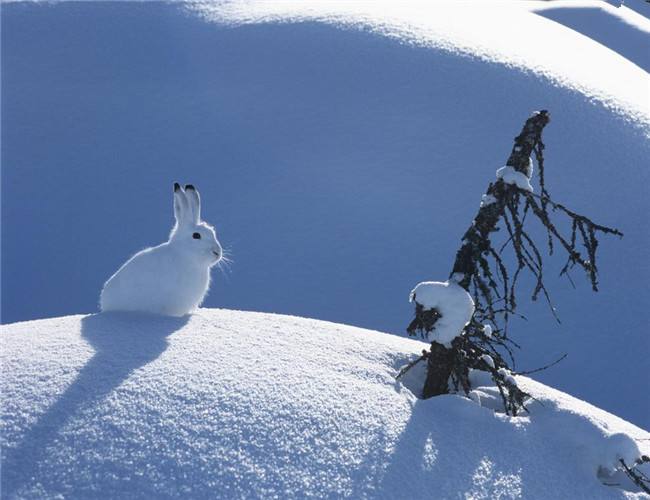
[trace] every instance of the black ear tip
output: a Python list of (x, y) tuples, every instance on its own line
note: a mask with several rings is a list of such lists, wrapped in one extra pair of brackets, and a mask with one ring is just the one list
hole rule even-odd
[(175, 182), (174, 185), (174, 191), (176, 192), (180, 190), (181, 188), (180, 184), (177, 182)]
[(195, 190), (195, 188), (192, 184), (189, 184), (185, 185), (185, 190)]

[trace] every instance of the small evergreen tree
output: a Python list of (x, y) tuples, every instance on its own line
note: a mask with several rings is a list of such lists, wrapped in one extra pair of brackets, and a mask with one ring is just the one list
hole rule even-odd
[[(434, 338), (428, 350), (400, 371), (398, 379), (419, 362), (426, 361), (427, 367), (422, 396), (426, 398), (462, 390), (467, 396), (472, 388), (469, 375), (471, 369), (489, 372), (499, 391), (506, 414), (515, 415), (526, 408), (525, 403), (531, 396), (518, 387), (513, 375), (533, 372), (513, 372), (514, 348), (519, 346), (509, 338), (508, 319), (516, 313), (517, 304), (515, 290), (521, 271), (531, 272), (535, 282), (533, 301), (542, 293), (550, 305), (550, 298), (543, 280), (543, 262), (541, 250), (524, 228), (527, 217), (537, 219), (546, 230), (549, 255), (558, 246), (567, 254), (567, 260), (560, 273), (570, 278), (569, 271), (576, 266), (585, 270), (594, 291), (598, 290), (596, 252), (599, 244), (598, 236), (604, 234), (623, 236), (617, 229), (602, 226), (554, 201), (545, 188), (542, 132), (550, 119), (548, 112), (543, 109), (529, 117), (515, 143), (505, 167), (497, 171), (497, 181), (489, 185), (478, 212), (464, 235), (448, 280), (444, 283), (426, 282), (419, 284), (410, 296), (415, 305), (415, 316), (407, 328), (408, 334)], [(473, 305), (469, 319), (463, 328), (450, 337), (448, 333), (450, 322), (443, 322), (445, 308), (456, 315), (459, 304), (445, 304), (446, 299), (456, 301), (460, 294), (467, 296), (463, 299)], [(638, 468), (641, 464), (650, 463), (650, 457), (641, 456), (631, 465), (620, 459), (621, 469), (643, 492), (650, 493), (650, 479)], [(568, 235), (563, 234), (552, 222), (549, 210), (568, 218), (571, 229)], [(502, 252), (507, 245), (512, 245), (515, 258), (514, 270), (502, 259)], [(497, 248), (492, 240), (492, 234), (503, 227), (507, 231), (507, 241)], [(533, 155), (539, 170), (539, 194), (535, 194), (530, 183), (533, 171)], [(441, 307), (431, 306), (431, 287), (426, 297), (427, 286), (434, 286), (433, 296), (442, 290), (453, 289), (437, 297)], [(436, 329), (442, 322), (445, 333), (436, 336)], [(421, 289), (425, 291), (424, 299), (418, 296)], [(468, 312), (461, 303), (461, 315)]]
[[(551, 118), (546, 110), (531, 114), (517, 138), (505, 167), (496, 172), (498, 179), (489, 185), (478, 212), (464, 235), (449, 277), (449, 284), (460, 286), (472, 296), (475, 308), (470, 320), (451, 342), (442, 343), (435, 340), (436, 326), (444, 314), (439, 307), (427, 307), (414, 293), (415, 317), (407, 328), (408, 334), (434, 338), (429, 350), (399, 373), (398, 378), (417, 362), (427, 361), (427, 374), (422, 393), (424, 398), (462, 390), (467, 395), (471, 389), (469, 370), (476, 369), (489, 372), (500, 392), (506, 413), (512, 416), (525, 409), (525, 402), (530, 396), (517, 386), (513, 373), (515, 343), (508, 336), (508, 319), (517, 312), (516, 285), (522, 271), (529, 271), (535, 279), (534, 300), (541, 294), (551, 303), (543, 278), (543, 254), (524, 228), (527, 219), (536, 218), (547, 231), (549, 255), (558, 245), (567, 255), (567, 261), (560, 274), (568, 276), (569, 270), (577, 266), (587, 273), (593, 289), (597, 292), (597, 237), (602, 234), (623, 235), (618, 230), (597, 224), (554, 201), (545, 187), (542, 131)], [(566, 236), (552, 223), (550, 210), (569, 219), (571, 230)], [(492, 234), (501, 228), (505, 228), (508, 239), (499, 249), (492, 240)], [(540, 192), (535, 194), (530, 184), (533, 168), (533, 155), (537, 163)], [(513, 246), (515, 267), (503, 261), (502, 251), (508, 245)]]

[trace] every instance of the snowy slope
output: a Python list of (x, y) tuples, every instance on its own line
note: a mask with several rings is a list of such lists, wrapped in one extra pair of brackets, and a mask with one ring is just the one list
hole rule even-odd
[(540, 401), (531, 405), (531, 417), (506, 418), (456, 395), (421, 401), (393, 378), (398, 368), (424, 345), (420, 342), (348, 326), (295, 317), (202, 308), (197, 314), (179, 319), (129, 314), (74, 316), (6, 325), (2, 332), (2, 498), (44, 498), (58, 495), (88, 498), (250, 498), (261, 497), (300, 498), (304, 496), (370, 498), (619, 498), (635, 496), (617, 487), (603, 485), (597, 477), (598, 468), (635, 447), (624, 434), (633, 438), (645, 454), (650, 453), (650, 434), (610, 414), (553, 389), (524, 378), (519, 379)]
[[(482, 2), (450, 0), (432, 2), (421, 0), (395, 3), (388, 0), (369, 2), (342, 2), (334, 0), (320, 0), (305, 2), (252, 0), (221, 2), (198, 0), (187, 4), (207, 19), (228, 24), (317, 21), (340, 26), (365, 29), (405, 42), (478, 58), (532, 72), (556, 85), (573, 89), (629, 117), (632, 121), (643, 123), (647, 133), (650, 126), (649, 79), (647, 70), (650, 57), (645, 44), (650, 36), (650, 20), (625, 6), (615, 7), (599, 0), (563, 1), (558, 2), (490, 0)], [(544, 17), (558, 21), (550, 24)]]
[[(413, 315), (407, 293), (421, 280), (446, 280), (461, 237), (497, 167), (501, 167), (525, 118), (533, 109), (548, 108), (553, 119), (545, 131), (548, 188), (559, 201), (625, 233), (624, 240), (607, 239), (600, 246), (601, 292), (596, 294), (576, 275), (577, 290), (555, 277), (565, 262), (561, 256), (547, 260), (548, 283), (563, 323), (557, 326), (544, 304), (529, 305), (524, 295), (533, 288), (522, 280), (521, 306), (529, 321), (516, 325), (516, 340), (525, 346), (518, 368), (531, 369), (568, 353), (566, 361), (538, 376), (543, 381), (649, 428), (650, 407), (625, 380), (638, 380), (650, 371), (647, 311), (650, 300), (650, 268), (638, 263), (650, 245), (647, 100), (648, 21), (633, 11), (600, 2), (481, 2), (399, 2), (400, 10), (381, 2), (225, 2), (182, 5), (158, 2), (117, 2), (11, 3), (2, 5), (2, 322), (95, 311), (101, 285), (134, 251), (164, 241), (172, 225), (171, 182), (194, 182), (203, 194), (204, 214), (235, 261), (228, 275), (215, 274), (206, 306), (284, 313), (346, 323), (402, 335)], [(618, 366), (617, 377), (603, 375), (610, 363)]]

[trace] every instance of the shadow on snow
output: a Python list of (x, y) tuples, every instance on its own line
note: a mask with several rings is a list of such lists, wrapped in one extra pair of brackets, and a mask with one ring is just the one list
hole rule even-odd
[[(65, 427), (80, 413), (105, 398), (128, 378), (130, 374), (158, 358), (167, 349), (169, 336), (183, 327), (189, 321), (189, 316), (174, 318), (134, 313), (102, 313), (83, 317), (81, 324), (81, 335), (93, 348), (95, 352), (93, 356), (80, 371), (77, 377), (61, 396), (37, 421), (26, 433), (21, 442), (15, 448), (5, 450), (2, 471), (2, 490), (4, 498), (21, 497), (20, 490), (34, 477), (48, 477), (37, 472), (41, 464), (48, 460), (48, 449), (55, 447), (65, 432)], [(47, 480), (53, 483), (58, 479), (50, 476)], [(43, 485), (49, 491), (53, 490)], [(52, 485), (56, 491), (57, 485)]]

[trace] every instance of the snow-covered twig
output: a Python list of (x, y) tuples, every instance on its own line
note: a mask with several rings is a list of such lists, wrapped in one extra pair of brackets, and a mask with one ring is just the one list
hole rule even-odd
[(644, 492), (650, 494), (650, 480), (647, 476), (637, 469), (637, 466), (643, 463), (650, 463), (650, 458), (646, 456), (642, 456), (633, 467), (629, 467), (622, 458), (619, 461), (628, 477)]
[(423, 350), (421, 356), (410, 362), (399, 371), (395, 378), (398, 380), (402, 377), (411, 369), (420, 362), (426, 359), (428, 355), (427, 351)]

